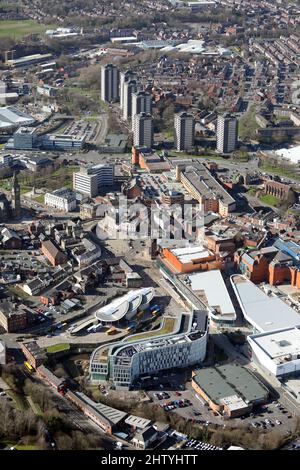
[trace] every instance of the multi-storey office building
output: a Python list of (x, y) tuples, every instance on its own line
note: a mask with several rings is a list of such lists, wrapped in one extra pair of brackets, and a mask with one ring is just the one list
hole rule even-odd
[(16, 149), (32, 149), (38, 146), (38, 136), (36, 130), (36, 128), (32, 127), (21, 127), (14, 133), (13, 138), (13, 148)]
[(115, 65), (111, 64), (107, 64), (101, 67), (101, 100), (108, 102), (115, 102), (119, 100), (119, 70)]
[(217, 148), (218, 152), (224, 153), (228, 153), (232, 152), (237, 148), (238, 134), (238, 122), (236, 118), (227, 114), (222, 116), (218, 116), (217, 125)]
[[(160, 334), (158, 329), (156, 336), (153, 336), (153, 332), (145, 332), (142, 340), (140, 333), (135, 341), (135, 334), (122, 341), (107, 344), (96, 349), (91, 356), (90, 365), (90, 376), (93, 383), (109, 380), (118, 388), (130, 389), (139, 378), (143, 376), (156, 373), (161, 370), (166, 370), (174, 368), (183, 368), (201, 362), (205, 359), (208, 334), (207, 333), (207, 311), (181, 314), (174, 323), (168, 334)], [(166, 328), (166, 322), (160, 329)], [(172, 319), (165, 317), (165, 322)]]
[(185, 112), (182, 112), (175, 115), (174, 122), (174, 145), (178, 151), (189, 150), (194, 146), (195, 123), (193, 116)]
[(90, 197), (94, 197), (98, 195), (100, 190), (102, 186), (110, 186), (114, 184), (114, 165), (98, 164), (100, 165), (95, 165), (85, 168), (81, 168), (81, 171), (73, 174), (73, 189), (81, 193), (86, 194)]
[(78, 173), (73, 173), (73, 187), (74, 191), (77, 191), (90, 197), (94, 197), (98, 195), (98, 180), (97, 175), (93, 174), (89, 174), (86, 172), (76, 172)]
[(151, 114), (141, 113), (133, 116), (133, 142), (135, 147), (151, 149), (153, 146), (153, 136), (154, 132), (153, 127), (153, 120)]

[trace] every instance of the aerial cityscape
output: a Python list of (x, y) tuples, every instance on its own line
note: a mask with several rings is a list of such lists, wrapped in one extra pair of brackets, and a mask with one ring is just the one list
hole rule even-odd
[(0, 450), (37, 451), (99, 451), (99, 455), (120, 456), (126, 451), (150, 451), (165, 458), (165, 451), (192, 457), (203, 451), (260, 450), (300, 450), (300, 0), (71, 0), (6, 0), (0, 3)]

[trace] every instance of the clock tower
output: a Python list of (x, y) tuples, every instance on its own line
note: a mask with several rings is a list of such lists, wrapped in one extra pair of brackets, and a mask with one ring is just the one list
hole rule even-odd
[(14, 172), (12, 183), (11, 196), (11, 202), (13, 217), (15, 218), (19, 218), (21, 214), (21, 206), (20, 187), (16, 172)]

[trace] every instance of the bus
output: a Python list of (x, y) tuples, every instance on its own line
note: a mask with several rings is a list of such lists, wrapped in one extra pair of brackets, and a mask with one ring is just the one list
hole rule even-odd
[(106, 332), (107, 335), (112, 335), (117, 333), (117, 329), (113, 326), (107, 331)]
[(152, 311), (151, 314), (155, 316), (156, 314), (160, 313), (160, 310), (158, 309), (156, 309)]
[(33, 368), (27, 360), (25, 363), (24, 361), (24, 366), (26, 367), (28, 371), (32, 373), (34, 369)]

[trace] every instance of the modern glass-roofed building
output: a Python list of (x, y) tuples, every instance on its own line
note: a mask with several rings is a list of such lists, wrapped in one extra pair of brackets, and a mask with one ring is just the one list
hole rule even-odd
[(201, 362), (205, 359), (208, 335), (207, 330), (207, 311), (183, 313), (175, 319), (171, 317), (165, 317), (159, 330), (132, 335), (121, 341), (104, 345), (96, 349), (93, 353), (90, 360), (90, 378), (93, 383), (99, 383), (103, 381), (111, 381), (117, 389), (130, 389), (140, 376), (156, 373), (161, 370), (187, 367)]

